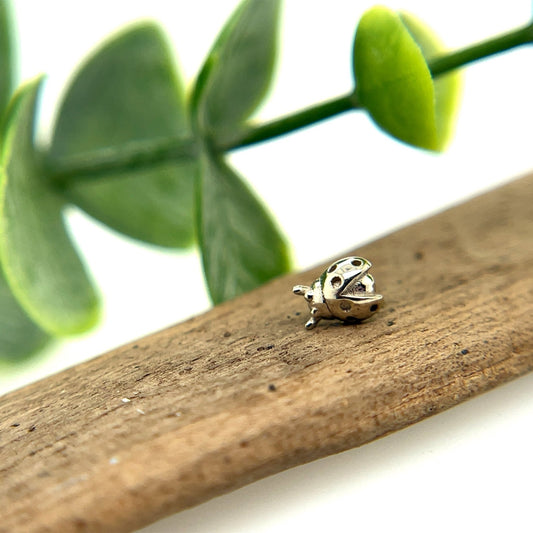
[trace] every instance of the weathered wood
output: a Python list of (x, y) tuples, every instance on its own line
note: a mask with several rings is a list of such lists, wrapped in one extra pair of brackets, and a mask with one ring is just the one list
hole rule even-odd
[(138, 341), (0, 398), (0, 499), (2, 532), (130, 531), (162, 517), (281, 470), (359, 445), (425, 418), (533, 369), (533, 179), (532, 175), (356, 250), (374, 263), (373, 273), (386, 300), (384, 309), (367, 322), (354, 327), (325, 322), (311, 332), (303, 329), (307, 314), (304, 302), (291, 294), (292, 284), (310, 282), (322, 269), (288, 276), (198, 317)]

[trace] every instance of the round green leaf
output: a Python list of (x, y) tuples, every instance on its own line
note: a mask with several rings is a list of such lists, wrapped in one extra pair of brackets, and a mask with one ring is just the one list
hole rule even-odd
[(34, 121), (36, 112), (36, 101), (41, 82), (40, 78), (23, 86), (16, 94), (8, 110), (8, 115), (4, 127), (4, 143), (1, 156), (0, 187), (0, 257), (8, 283), (21, 306), (39, 326), (51, 334), (60, 335), (74, 334), (85, 331), (94, 325), (99, 315), (98, 299), (65, 229), (62, 214), (63, 200), (50, 187), (44, 176), (40, 159), (33, 144)]
[[(435, 117), (439, 149), (444, 149), (451, 139), (453, 133), (459, 107), (462, 84), (462, 78), (460, 71), (456, 70), (447, 74), (439, 76), (433, 80), (435, 96)], [(431, 59), (445, 52), (446, 48), (439, 38), (424, 23), (414, 16), (403, 11), (400, 15), (403, 22), (421, 49), (425, 59), (429, 63)]]
[(243, 128), (243, 123), (256, 108), (263, 98), (271, 83), (276, 55), (280, 0), (244, 0), (226, 24), (211, 50), (199, 75), (192, 94), (192, 102), (193, 118), (200, 128), (222, 144), (230, 139)]
[(415, 146), (438, 151), (444, 147), (446, 129), (442, 125), (438, 126), (436, 112), (436, 92), (428, 66), (421, 49), (399, 15), (384, 7), (378, 6), (367, 11), (360, 20), (356, 33), (353, 54), (357, 96), (362, 106), (366, 108), (376, 123), (388, 133), (405, 142)]
[[(158, 139), (176, 138), (177, 149), (181, 139), (191, 138), (184, 101), (184, 92), (165, 38), (158, 26), (143, 22), (126, 29), (106, 42), (81, 66), (71, 83), (61, 103), (49, 154), (52, 167), (54, 160), (82, 159), (90, 160), (91, 154), (99, 154), (130, 147), (134, 144), (139, 148)], [(188, 247), (194, 242), (194, 177), (197, 169), (196, 155), (185, 153), (182, 159), (149, 167), (145, 166), (107, 174), (100, 172), (97, 176), (85, 175), (66, 183), (65, 195), (88, 213), (114, 229), (138, 239), (162, 246), (175, 247)]]
[(201, 185), (198, 198), (198, 230), (205, 276), (212, 301), (217, 304), (251, 290), (290, 269), (290, 261), (286, 243), (272, 219), (258, 200), (232, 169), (219, 157), (206, 151), (201, 160)]
[(13, 361), (26, 357), (39, 350), (49, 341), (49, 336), (30, 319), (20, 306), (11, 291), (6, 281), (2, 271), (0, 269), (0, 360)]

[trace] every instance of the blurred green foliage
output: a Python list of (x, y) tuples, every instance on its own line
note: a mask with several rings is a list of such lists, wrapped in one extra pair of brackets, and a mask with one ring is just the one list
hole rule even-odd
[(283, 134), (341, 112), (364, 109), (385, 132), (412, 146), (441, 151), (450, 138), (457, 109), (459, 82), (451, 70), (470, 61), (533, 40), (531, 26), (519, 31), (449, 58), (441, 56), (436, 79), (432, 61), (443, 49), (441, 43), (425, 25), (410, 15), (396, 13), (384, 7), (374, 7), (362, 16), (355, 35), (353, 54), (354, 88), (349, 94), (265, 125), (251, 125), (248, 121), (271, 86), (278, 47), (280, 0), (243, 0), (219, 34), (201, 69), (187, 102), (177, 62), (160, 27), (152, 22), (137, 23), (109, 38), (80, 65), (65, 92), (53, 129), (51, 146), (45, 148), (35, 143), (34, 134), (42, 77), (24, 84), (12, 95), (14, 65), (11, 18), (8, 2), (0, 0), (0, 112), (2, 119), (0, 161), (0, 358), (19, 358), (40, 348), (51, 338), (85, 332), (97, 322), (100, 306), (96, 291), (63, 225), (64, 208), (72, 203), (114, 230), (154, 245), (177, 248), (200, 247), (207, 286), (214, 303), (224, 302), (290, 270), (289, 246), (267, 209), (226, 161), (226, 151)]

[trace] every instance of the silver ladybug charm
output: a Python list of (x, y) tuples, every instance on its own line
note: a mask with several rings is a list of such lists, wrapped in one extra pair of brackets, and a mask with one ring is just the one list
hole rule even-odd
[(375, 313), (381, 307), (383, 296), (375, 293), (374, 280), (368, 272), (372, 265), (369, 261), (361, 257), (346, 257), (335, 262), (326, 269), (319, 278), (315, 280), (311, 286), (297, 285), (293, 287), (294, 294), (301, 295), (306, 299), (312, 316), (305, 325), (308, 330), (315, 327), (321, 319), (339, 319), (346, 322), (354, 322), (366, 319)]

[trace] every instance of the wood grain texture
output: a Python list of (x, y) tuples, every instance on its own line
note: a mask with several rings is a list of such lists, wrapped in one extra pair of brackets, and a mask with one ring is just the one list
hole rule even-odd
[(386, 306), (369, 321), (356, 326), (324, 321), (313, 331), (303, 330), (307, 315), (305, 302), (291, 293), (292, 284), (310, 282), (323, 268), (281, 278), (239, 299), (217, 307), (203, 315), (140, 340), (0, 398), (0, 532), (127, 532), (278, 471), (365, 443), (416, 422), (533, 369), (533, 176), (529, 176), (354, 251), (372, 261), (378, 290), (386, 296)]

